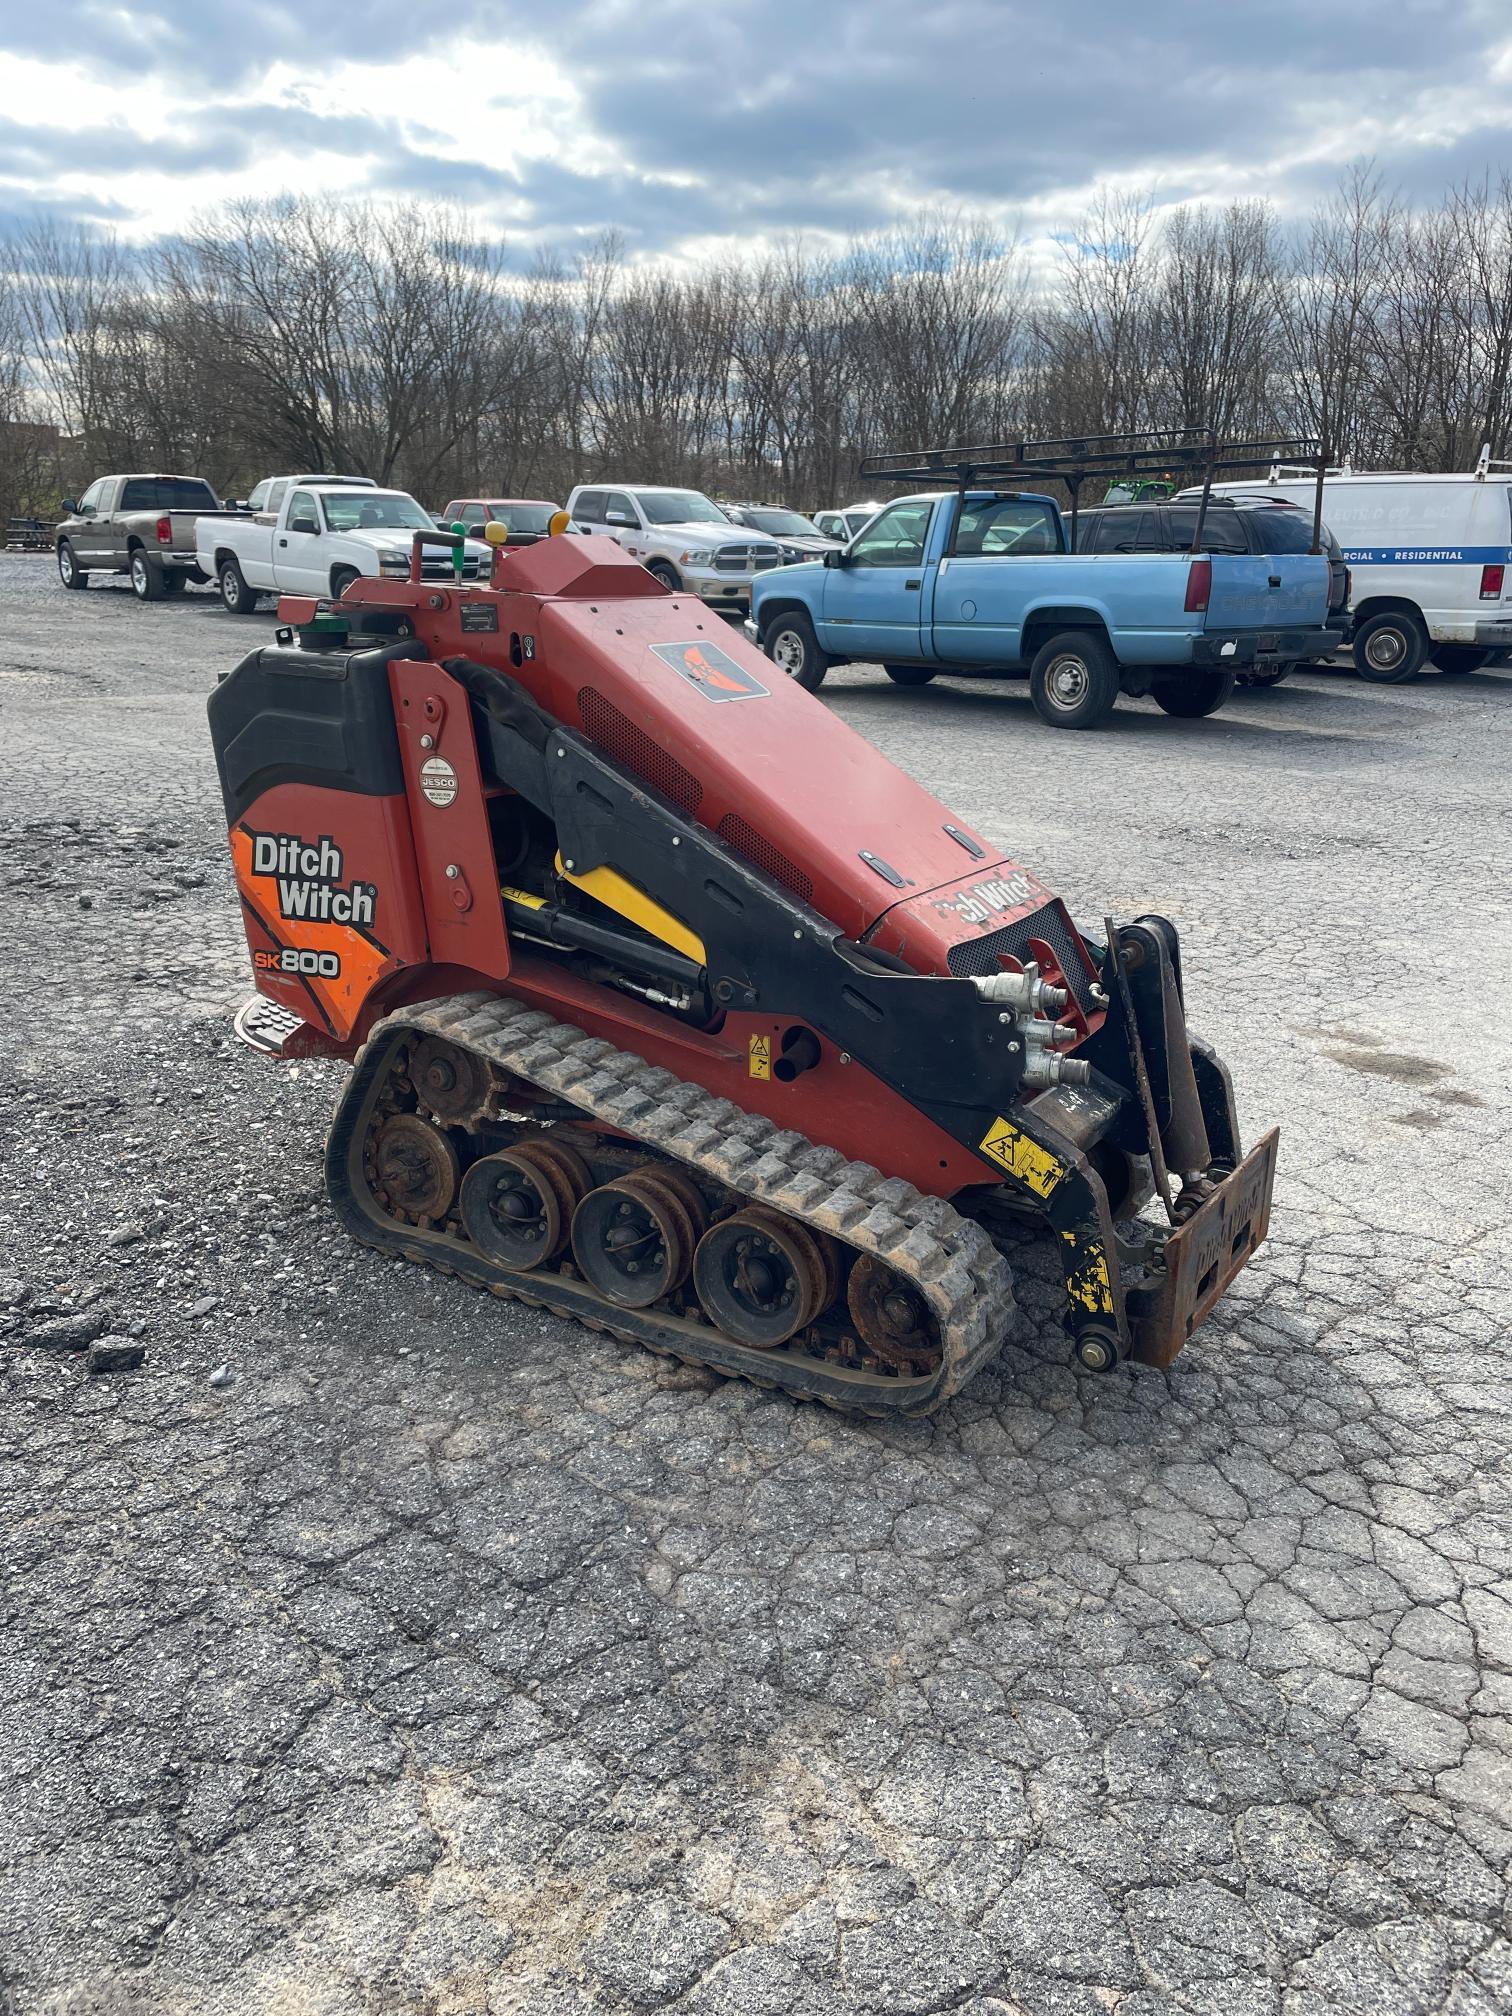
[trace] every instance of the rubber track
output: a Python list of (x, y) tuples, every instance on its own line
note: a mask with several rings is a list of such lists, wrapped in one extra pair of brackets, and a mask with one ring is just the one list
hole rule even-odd
[[(1010, 1269), (984, 1229), (949, 1203), (786, 1129), (507, 995), (475, 992), (405, 1009), (376, 1024), (354, 1064), (353, 1091), (360, 1085), (369, 1050), (402, 1032), (443, 1037), (732, 1190), (766, 1203), (862, 1252), (873, 1254), (913, 1282), (939, 1320), (942, 1365), (924, 1405), (887, 1404), (900, 1382), (881, 1377), (857, 1394), (849, 1410), (878, 1414), (931, 1412), (998, 1351), (1013, 1324), (1014, 1306)], [(551, 1275), (545, 1271), (489, 1281), (494, 1293), (552, 1307)], [(790, 1365), (753, 1352), (770, 1364), (770, 1384), (847, 1410), (847, 1403), (789, 1377)], [(601, 1327), (624, 1341), (647, 1344), (631, 1313), (605, 1301)], [(444, 1254), (421, 1246), (410, 1227), (394, 1224), (394, 1248), (448, 1270)], [(653, 1345), (693, 1363), (701, 1362), (693, 1350)], [(582, 1321), (576, 1307), (559, 1312)]]

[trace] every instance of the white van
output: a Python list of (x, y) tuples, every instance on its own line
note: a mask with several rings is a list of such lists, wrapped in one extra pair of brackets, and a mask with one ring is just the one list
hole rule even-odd
[[(1512, 463), (1494, 461), (1484, 448), (1475, 471), (1467, 474), (1356, 473), (1347, 467), (1327, 473), (1322, 511), (1352, 573), (1352, 647), (1356, 668), (1369, 681), (1394, 682), (1409, 678), (1430, 658), (1444, 673), (1476, 672), (1499, 650), (1512, 647), (1512, 473)], [(1238, 497), (1283, 497), (1313, 511), (1314, 477), (1281, 467), (1264, 480), (1215, 482), (1213, 492)]]

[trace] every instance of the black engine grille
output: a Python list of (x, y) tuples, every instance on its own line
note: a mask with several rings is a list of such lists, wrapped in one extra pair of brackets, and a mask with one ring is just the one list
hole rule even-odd
[(1085, 1012), (1091, 1004), (1085, 965), (1070, 927), (1058, 903), (1054, 902), (1000, 929), (950, 947), (946, 957), (949, 970), (954, 977), (988, 976), (998, 973), (1000, 954), (1026, 962), (1032, 956), (1027, 949), (1031, 937), (1049, 945), (1069, 982), (1073, 998)]

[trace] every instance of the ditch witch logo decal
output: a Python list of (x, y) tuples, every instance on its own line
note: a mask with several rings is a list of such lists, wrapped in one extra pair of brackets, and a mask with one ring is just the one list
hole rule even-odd
[(930, 900), (941, 916), (949, 913), (965, 924), (981, 928), (993, 925), (1010, 915), (1049, 901), (1049, 892), (1024, 870), (1015, 868), (1001, 876)]
[(653, 645), (649, 649), (681, 675), (683, 679), (711, 701), (724, 702), (769, 696), (769, 689), (716, 644), (700, 642)]
[(256, 833), (249, 834), (252, 844), (252, 874), (277, 878), (280, 916), (284, 919), (342, 924), (361, 929), (370, 929), (375, 921), (377, 885), (356, 880), (342, 888), (343, 856), (333, 840), (325, 835), (313, 844), (296, 835)]

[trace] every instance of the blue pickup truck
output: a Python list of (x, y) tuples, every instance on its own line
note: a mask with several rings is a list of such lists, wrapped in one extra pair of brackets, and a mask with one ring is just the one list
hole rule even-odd
[(1049, 495), (969, 489), (905, 495), (884, 507), (844, 550), (755, 577), (747, 632), (782, 670), (812, 691), (833, 663), (878, 662), (898, 685), (920, 685), (940, 675), (1010, 676), (1027, 672), (1034, 706), (1044, 722), (1060, 728), (1091, 728), (1106, 718), (1120, 694), (1151, 695), (1166, 713), (1191, 719), (1215, 712), (1229, 696), (1239, 667), (1326, 656), (1338, 639), (1328, 627), (1330, 564), (1322, 553), (1072, 553), (1061, 511)]

